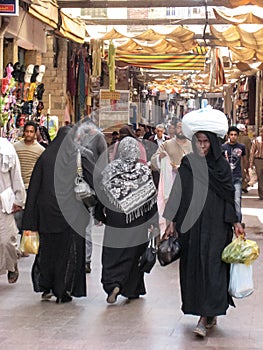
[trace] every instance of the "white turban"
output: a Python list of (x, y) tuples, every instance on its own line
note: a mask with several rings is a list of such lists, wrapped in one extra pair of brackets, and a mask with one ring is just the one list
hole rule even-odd
[(190, 112), (184, 115), (182, 122), (182, 129), (183, 133), (187, 138), (191, 140), (194, 134), (199, 131), (209, 131), (215, 133), (219, 137), (223, 138), (227, 134), (228, 128), (228, 123), (226, 115), (222, 112), (218, 110), (214, 109), (210, 106), (208, 107)]

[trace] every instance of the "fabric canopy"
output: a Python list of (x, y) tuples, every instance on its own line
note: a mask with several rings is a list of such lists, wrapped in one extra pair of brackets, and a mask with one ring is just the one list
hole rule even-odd
[(66, 13), (59, 9), (58, 5), (57, 0), (32, 0), (28, 10), (29, 14), (38, 19), (52, 28), (56, 30), (56, 32), (64, 37), (76, 42), (80, 43), (84, 43), (86, 35), (85, 23), (82, 21), (66, 14)]
[(130, 54), (124, 55), (120, 54), (117, 52), (116, 56), (116, 60), (119, 60), (125, 62), (130, 65), (145, 68), (157, 69), (170, 70), (184, 70), (199, 71), (204, 69), (205, 55), (203, 54), (183, 54), (173, 55), (169, 54), (163, 55), (134, 55)]
[(51, 27), (55, 29), (57, 28), (58, 20), (58, 13), (59, 9), (58, 7), (57, 0), (48, 0), (50, 1), (42, 0), (32, 0), (32, 4), (29, 7), (29, 14), (37, 18)]
[(222, 0), (222, 2), (221, 6), (230, 7), (228, 8), (233, 8), (245, 5), (255, 5), (263, 7), (263, 0)]
[(82, 43), (84, 43), (85, 39), (86, 31), (86, 27), (84, 22), (78, 19), (74, 18), (71, 17), (61, 10), (60, 12), (61, 18), (61, 25), (59, 28), (59, 33), (63, 35), (64, 37), (69, 39), (75, 42)]
[(217, 19), (222, 19), (226, 22), (230, 24), (237, 24), (235, 25), (242, 24), (246, 24), (244, 23), (251, 24), (263, 24), (263, 18), (258, 16), (257, 16), (251, 12), (243, 14), (232, 16), (230, 16), (219, 10), (214, 8), (213, 10), (214, 14)]
[(117, 47), (117, 52), (120, 54), (128, 54), (132, 53), (149, 54), (158, 54), (159, 52), (166, 53), (181, 53), (189, 51), (195, 47), (197, 44), (190, 40), (190, 41), (182, 43), (171, 40), (167, 40), (163, 39), (156, 42), (151, 43), (147, 44), (140, 44), (135, 39), (130, 39), (124, 44)]

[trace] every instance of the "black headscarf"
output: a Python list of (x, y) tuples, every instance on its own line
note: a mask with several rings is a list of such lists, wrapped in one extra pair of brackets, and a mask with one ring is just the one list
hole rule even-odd
[(237, 219), (235, 214), (234, 195), (235, 190), (232, 181), (232, 176), (229, 164), (223, 156), (221, 152), (220, 144), (217, 136), (213, 133), (205, 131), (199, 131), (206, 135), (210, 141), (210, 149), (208, 155), (205, 157), (198, 154), (194, 137), (192, 141), (193, 152), (183, 157), (166, 206), (164, 211), (163, 216), (169, 220), (176, 221), (178, 228), (181, 232), (186, 232), (193, 225), (195, 221), (200, 215), (204, 207), (207, 198), (208, 190), (212, 191), (225, 201), (225, 222), (234, 223)]
[[(89, 215), (82, 203), (76, 199), (74, 191), (77, 164), (76, 161), (76, 146), (73, 141), (74, 139), (74, 129), (66, 126), (60, 128), (55, 138), (46, 149), (39, 158), (35, 166), (31, 177), (23, 221), (23, 229), (37, 230), (42, 233), (58, 233), (63, 232), (69, 225), (78, 233), (83, 234), (89, 221)], [(85, 156), (82, 159), (83, 172), (86, 179), (92, 187), (92, 175), (94, 167), (94, 163)]]
[[(209, 175), (209, 185), (211, 189), (217, 193), (219, 197), (231, 203), (234, 203), (234, 194), (235, 190), (232, 181), (232, 176), (230, 168), (228, 163), (223, 155), (218, 137), (214, 133), (207, 131), (199, 131), (207, 136), (210, 142), (210, 148), (208, 153), (206, 157), (205, 157), (208, 169)], [(195, 157), (199, 157), (195, 143), (196, 137), (194, 136), (192, 140), (192, 146)]]

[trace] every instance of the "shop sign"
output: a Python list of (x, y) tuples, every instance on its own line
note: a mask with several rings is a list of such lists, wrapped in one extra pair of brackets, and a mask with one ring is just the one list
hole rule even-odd
[(18, 16), (19, 14), (19, 0), (0, 0), (0, 16)]
[(159, 95), (159, 100), (166, 100), (167, 98), (167, 93), (165, 91), (161, 91)]
[(120, 100), (120, 92), (116, 91), (109, 91), (101, 90), (100, 98), (106, 100)]
[(105, 129), (111, 127), (122, 124), (126, 124), (130, 122), (129, 120), (130, 104), (129, 100), (130, 100), (130, 90), (120, 90), (114, 91), (104, 90), (100, 89), (100, 101), (99, 116), (99, 120), (98, 124), (101, 129)]

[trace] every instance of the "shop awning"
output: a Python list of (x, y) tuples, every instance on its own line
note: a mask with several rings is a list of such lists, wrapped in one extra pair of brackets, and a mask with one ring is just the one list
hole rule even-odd
[(28, 10), (29, 14), (33, 16), (49, 26), (54, 29), (57, 33), (66, 38), (79, 43), (84, 43), (86, 35), (85, 23), (78, 19), (71, 17), (61, 10), (60, 10), (58, 5), (57, 0), (32, 0)]
[(84, 43), (86, 34), (86, 27), (84, 22), (76, 18), (73, 18), (65, 13), (61, 10), (60, 12), (61, 20), (61, 25), (59, 28), (58, 32), (66, 38), (67, 38), (75, 42), (82, 43)]
[(134, 55), (130, 54), (124, 55), (117, 53), (116, 56), (116, 60), (124, 62), (133, 66), (142, 67), (140, 68), (171, 70), (181, 70), (202, 71), (204, 68), (205, 58), (205, 54), (181, 54), (173, 55), (169, 54), (163, 55)]
[(30, 6), (29, 7), (29, 14), (37, 18), (51, 27), (55, 29), (57, 28), (58, 20), (58, 13), (59, 9), (57, 4), (57, 0), (48, 0), (50, 1), (42, 0), (32, 0), (32, 2)]
[(6, 35), (10, 37), (16, 38), (17, 45), (22, 47), (28, 50), (37, 50), (41, 52), (46, 52), (46, 42), (45, 25), (40, 21), (38, 19), (31, 16), (20, 7), (20, 15), (17, 17), (12, 16), (6, 32)]

